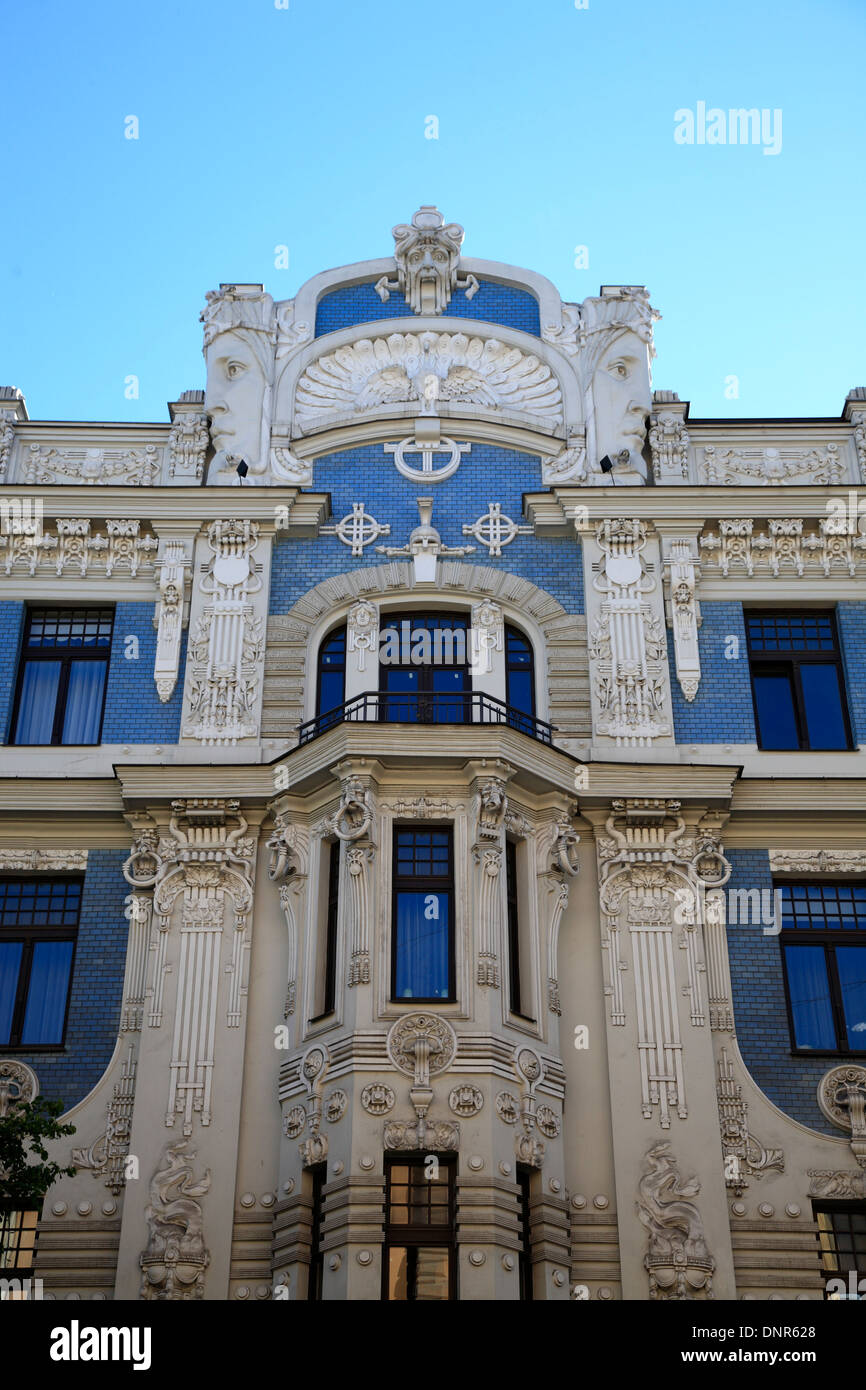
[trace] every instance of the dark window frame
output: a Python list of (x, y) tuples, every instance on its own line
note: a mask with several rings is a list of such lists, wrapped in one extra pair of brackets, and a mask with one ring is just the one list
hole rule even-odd
[[(22, 1281), (34, 1278), (39, 1236), (39, 1226), (42, 1210), (41, 1202), (38, 1206), (0, 1210), (0, 1279), (16, 1279)], [(8, 1293), (8, 1301), (24, 1301), (35, 1296), (33, 1292), (26, 1293), (21, 1290)], [(35, 1221), (26, 1221), (27, 1217), (35, 1217)], [(32, 1235), (32, 1243), (24, 1237)]]
[[(799, 743), (789, 748), (766, 748), (771, 752), (805, 751), (841, 752), (854, 750), (842, 654), (835, 611), (830, 609), (745, 608), (744, 613), (752, 700), (757, 743), (760, 750), (764, 749), (754, 680), (755, 676), (784, 674), (790, 683), (794, 716)], [(809, 741), (808, 724), (800, 670), (803, 665), (835, 665), (842, 721), (847, 742), (844, 748), (813, 748)], [(749, 622), (750, 618), (798, 617), (802, 615), (829, 619), (833, 647), (832, 651), (780, 648), (777, 652), (753, 650)]]
[[(534, 646), (528, 635), (512, 624), (505, 623), (505, 703), (509, 711), (509, 722), (513, 727), (522, 728), (522, 719), (534, 721), (537, 717), (537, 703), (535, 657)], [(525, 712), (514, 704), (511, 697), (511, 672), (525, 672), (528, 668), (530, 679), (531, 709)], [(528, 649), (529, 657), (528, 667), (512, 660), (511, 638), (515, 638)]]
[(521, 974), (520, 943), (520, 899), (517, 857), (518, 847), (515, 841), (505, 838), (506, 901), (509, 985), (509, 1011), (518, 1018), (534, 1023), (535, 1019), (524, 1011), (523, 982)]
[[(116, 612), (114, 605), (57, 605), (49, 606), (33, 604), (27, 606), (18, 663), (15, 694), (10, 725), (10, 746), (23, 747), (75, 746), (95, 747), (100, 745), (108, 688), (108, 682)], [(18, 744), (16, 738), (23, 691), (25, 669), (28, 663), (38, 661), (60, 661), (61, 668), (56, 697), (51, 742), (46, 744)], [(65, 718), (71, 663), (80, 660), (102, 661), (106, 668), (96, 740), (89, 744), (63, 744), (62, 735)], [(107, 644), (90, 647), (30, 646), (28, 642), (32, 629), (34, 615), (60, 612), (110, 615), (111, 631)]]
[(311, 1195), (310, 1258), (308, 1274), (307, 1301), (323, 1301), (324, 1252), (322, 1248), (322, 1233), (324, 1210), (324, 1187), (327, 1182), (327, 1162), (323, 1161), (308, 1169), (311, 1179)]
[[(385, 1184), (384, 1239), (382, 1249), (382, 1301), (388, 1301), (389, 1252), (393, 1248), (408, 1247), (410, 1251), (422, 1247), (434, 1246), (447, 1248), (449, 1253), (448, 1272), (449, 1295), (447, 1301), (458, 1301), (458, 1269), (456, 1231), (456, 1186), (457, 1166), (455, 1154), (442, 1154), (432, 1151), (427, 1155), (416, 1152), (389, 1152), (385, 1158)], [(392, 1170), (399, 1166), (423, 1170), (427, 1159), (432, 1157), (438, 1160), (440, 1176), (444, 1169), (448, 1175), (448, 1224), (411, 1225), (390, 1222), (392, 1179)]]
[[(347, 624), (343, 623), (332, 629), (324, 636), (319, 644), (317, 655), (316, 697), (316, 713), (317, 717), (325, 716), (335, 710), (341, 709), (345, 703), (345, 690), (347, 647), (348, 637)], [(323, 661), (328, 645), (336, 639), (341, 633), (343, 641), (342, 683), (343, 687), (342, 698), (336, 706), (331, 706), (327, 711), (321, 708), (322, 690)], [(336, 665), (328, 669), (334, 671), (339, 669)]]
[(336, 1005), (336, 977), (337, 947), (339, 920), (339, 899), (342, 841), (337, 839), (323, 844), (328, 844), (329, 859), (328, 870), (326, 916), (324, 940), (325, 953), (322, 1004), (322, 1010), (308, 1022), (316, 1023), (334, 1013)]
[[(841, 1279), (847, 1282), (849, 1272), (839, 1267), (835, 1270), (827, 1269), (825, 1260), (830, 1254), (835, 1258), (838, 1266), (845, 1252), (839, 1252), (835, 1239), (839, 1234), (832, 1220), (833, 1216), (858, 1216), (866, 1218), (866, 1201), (812, 1201), (813, 1215), (817, 1225), (820, 1214), (831, 1217), (830, 1230), (833, 1236), (834, 1251), (826, 1251), (821, 1240), (822, 1233), (819, 1228), (817, 1239), (822, 1271), (825, 1281), (825, 1300), (827, 1299), (826, 1282), (833, 1278)], [(854, 1269), (857, 1276), (857, 1281), (866, 1278), (866, 1233), (855, 1233), (851, 1230), (852, 1245), (859, 1234), (862, 1250), (862, 1265), (855, 1264)], [(866, 1295), (861, 1294), (858, 1301), (866, 1301)]]
[(526, 1165), (517, 1163), (516, 1168), (516, 1181), (519, 1188), (518, 1207), (521, 1246), (518, 1256), (519, 1301), (533, 1301), (532, 1237), (531, 1230), (532, 1176), (533, 1170)]
[[(834, 948), (841, 946), (863, 949), (866, 961), (866, 931), (860, 928), (844, 929), (812, 927), (788, 928), (782, 927), (778, 937), (790, 1041), (792, 1055), (800, 1057), (848, 1057), (866, 1062), (866, 1050), (851, 1050), (847, 1043), (847, 1026), (845, 1021), (844, 1002)], [(836, 1049), (818, 1049), (798, 1047), (796, 1033), (785, 946), (821, 946), (824, 951), (831, 1010), (837, 1043)], [(856, 880), (822, 878), (799, 878), (774, 882), (774, 889), (800, 887), (812, 885), (827, 886), (833, 883), (856, 883)], [(862, 942), (856, 938), (862, 935)]]
[[(444, 663), (384, 663), (377, 659), (378, 668), (379, 720), (383, 722), (393, 722), (394, 709), (389, 709), (389, 698), (393, 701), (395, 710), (405, 709), (408, 713), (410, 697), (409, 693), (387, 690), (388, 671), (410, 670), (419, 672), (418, 688), (415, 694), (417, 704), (414, 719), (401, 719), (396, 722), (417, 723), (471, 723), (471, 698), (473, 691), (470, 644), (471, 616), (466, 611), (446, 609), (441, 610), (424, 608), (412, 611), (383, 612), (380, 619), (380, 642), (382, 632), (394, 627), (400, 631), (402, 622), (407, 622), (411, 629), (435, 619), (458, 620), (456, 629), (465, 632), (464, 662)], [(436, 696), (447, 692), (436, 692), (433, 687), (433, 671), (460, 671), (465, 673), (465, 689), (454, 694), (455, 703), (460, 695), (465, 696), (462, 720), (438, 720), (429, 718)], [(425, 696), (429, 702), (425, 707)]]
[[(23, 946), (11, 1019), (9, 1042), (0, 1042), (0, 1051), (19, 1053), (57, 1053), (65, 1050), (72, 990), (75, 972), (84, 880), (84, 875), (54, 874), (34, 874), (3, 875), (1, 883), (20, 882), (58, 882), (66, 884), (75, 883), (81, 886), (78, 903), (78, 915), (74, 926), (7, 926), (0, 924), (0, 943), (22, 942)], [(61, 1038), (57, 1043), (25, 1043), (20, 1040), (29, 997), (34, 949), (35, 944), (46, 941), (71, 942), (72, 947)]]
[[(392, 830), (391, 939), (390, 1003), (451, 1004), (456, 1003), (456, 953), (454, 829), (450, 823), (432, 822), (417, 823), (395, 821)], [(400, 890), (442, 894), (448, 897), (448, 995), (444, 999), (440, 996), (413, 996), (409, 999), (396, 993), (397, 975), (397, 954), (398, 895)], [(397, 849), (399, 833), (408, 831), (427, 833), (431, 831), (446, 832), (448, 838), (449, 868), (447, 887), (443, 887), (444, 876), (419, 876), (399, 875), (397, 871), (398, 860)]]

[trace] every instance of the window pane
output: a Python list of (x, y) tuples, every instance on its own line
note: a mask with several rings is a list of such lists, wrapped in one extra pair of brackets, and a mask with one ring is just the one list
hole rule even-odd
[(449, 971), (448, 948), (449, 943), (448, 896), (443, 893), (398, 891), (397, 896), (396, 950), (396, 998), (447, 998), (449, 994)]
[(27, 1003), (21, 1037), (22, 1045), (43, 1044), (59, 1044), (62, 1040), (73, 948), (72, 942), (47, 941), (34, 944)]
[(8, 1044), (9, 1041), (23, 946), (21, 942), (0, 942), (0, 1046)]
[(848, 748), (848, 743), (844, 720), (838, 671), (835, 664), (807, 664), (800, 665), (800, 673), (810, 748), (825, 749)]
[(799, 737), (797, 728), (792, 685), (789, 676), (783, 672), (763, 674), (752, 674), (761, 744), (762, 749), (795, 749), (799, 747)]
[(71, 661), (62, 738), (63, 744), (93, 744), (98, 743), (102, 716), (103, 692), (107, 668), (107, 664), (100, 660), (87, 661)]
[(32, 745), (49, 744), (51, 740), (61, 668), (60, 661), (29, 661), (25, 663), (14, 743), (20, 745)]
[(795, 1042), (798, 1048), (835, 1051), (837, 1043), (830, 998), (825, 952), (823, 946), (785, 946), (785, 953), (789, 993), (794, 1024)]
[(417, 1260), (415, 1276), (414, 1299), (420, 1301), (447, 1300), (449, 1295), (449, 1252), (447, 1248), (439, 1247), (418, 1247), (417, 1252)]
[(866, 1051), (866, 947), (846, 947), (836, 947), (836, 959), (844, 1007), (848, 1047), (853, 1051)]
[(391, 1247), (388, 1252), (388, 1301), (406, 1301), (408, 1297), (408, 1249), (404, 1247)]

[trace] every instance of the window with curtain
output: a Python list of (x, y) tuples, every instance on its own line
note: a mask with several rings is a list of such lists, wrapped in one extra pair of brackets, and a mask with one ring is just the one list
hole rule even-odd
[(533, 648), (527, 637), (510, 625), (505, 626), (506, 688), (506, 703), (509, 710), (508, 723), (535, 737), (535, 680)]
[(747, 611), (745, 615), (758, 742), (761, 749), (816, 750), (848, 749), (852, 747), (842, 667), (834, 613), (820, 610), (782, 611)]
[(383, 1269), (383, 1300), (388, 1301), (447, 1301), (456, 1299), (455, 1186), (455, 1165), (453, 1156), (424, 1155), (386, 1159), (386, 1209)]
[(17, 878), (0, 881), (0, 1047), (47, 1047), (63, 1045), (69, 992), (82, 893), (82, 880), (41, 877), (34, 879)]
[[(346, 641), (346, 627), (342, 626), (329, 633), (320, 645), (318, 657), (316, 715), (321, 716), (340, 709), (345, 701)], [(322, 728), (329, 727), (328, 721), (324, 720)], [(335, 718), (333, 722), (338, 723), (339, 719)]]
[(441, 1001), (454, 999), (453, 898), (453, 857), (451, 828), (423, 828), (397, 826), (394, 830), (393, 871), (392, 998)]
[(20, 664), (12, 742), (17, 745), (97, 744), (100, 739), (113, 624), (113, 610), (109, 608), (31, 608), (28, 613)]
[(796, 1050), (821, 1052), (866, 1053), (866, 883), (823, 882), (781, 883), (782, 905), (780, 943), (783, 958), (793, 1046)]

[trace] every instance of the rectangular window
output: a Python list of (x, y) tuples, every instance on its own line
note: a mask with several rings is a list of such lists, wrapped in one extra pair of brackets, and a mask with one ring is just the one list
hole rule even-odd
[(327, 878), (324, 883), (324, 919), (320, 931), (320, 956), (318, 962), (318, 987), (317, 994), (318, 1006), (311, 1023), (334, 1012), (336, 1000), (336, 970), (339, 915), (339, 890), (342, 840), (322, 845), (323, 871), (326, 865)]
[(859, 1281), (866, 1277), (866, 1202), (843, 1203), (834, 1201), (832, 1204), (813, 1204), (824, 1276), (828, 1280), (835, 1279), (844, 1281), (844, 1292), (828, 1290), (827, 1297), (834, 1299), (852, 1297), (862, 1297), (857, 1288)]
[(82, 880), (61, 880), (41, 876), (37, 879), (8, 879), (0, 882), (0, 1047), (49, 1047), (63, 1045), (69, 992), (82, 892)]
[(521, 998), (519, 908), (517, 873), (517, 848), (514, 842), (509, 840), (505, 845), (509, 966), (510, 998), (510, 1009), (514, 1014), (522, 1015)]
[(852, 748), (841, 660), (834, 614), (826, 610), (751, 612), (745, 613), (753, 694), (759, 748), (769, 750), (825, 750)]
[(452, 834), (450, 827), (434, 829), (396, 826), (394, 830), (392, 935), (392, 997), (396, 999), (415, 999), (421, 1001), (441, 1001), (454, 999), (453, 912), (454, 908)]
[(311, 1246), (307, 1297), (309, 1301), (321, 1301), (323, 1296), (323, 1272), (324, 1262), (321, 1242), (324, 1198), (323, 1189), (327, 1179), (327, 1163), (323, 1162), (314, 1166), (310, 1171), (312, 1185), (311, 1236)]
[[(36, 1250), (37, 1232), (40, 1210), (23, 1210), (0, 1211), (0, 1279), (29, 1279), (32, 1273)], [(33, 1293), (19, 1287), (17, 1290), (0, 1288), (0, 1301), (21, 1301), (34, 1297)]]
[(783, 959), (793, 1047), (801, 1051), (857, 1053), (866, 1052), (866, 883), (822, 882), (782, 883), (780, 947)]
[(519, 1198), (520, 1252), (518, 1257), (519, 1283), (519, 1297), (521, 1301), (532, 1301), (533, 1291), (531, 1254), (532, 1246), (530, 1216), (531, 1170), (523, 1165), (517, 1165), (516, 1179), (520, 1190)]
[(455, 1170), (453, 1157), (430, 1155), (386, 1159), (386, 1210), (383, 1270), (383, 1300), (388, 1301), (447, 1301), (456, 1299)]
[(97, 744), (100, 740), (113, 622), (113, 609), (60, 608), (34, 609), (28, 611), (19, 672), (12, 742), (17, 745)]

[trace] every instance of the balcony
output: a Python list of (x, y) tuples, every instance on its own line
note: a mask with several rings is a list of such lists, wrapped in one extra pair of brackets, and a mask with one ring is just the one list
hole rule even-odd
[(298, 746), (304, 745), (343, 722), (364, 722), (401, 724), (505, 725), (551, 747), (555, 726), (511, 707), (484, 692), (408, 693), (370, 691), (359, 695), (339, 706), (301, 724), (299, 728)]

